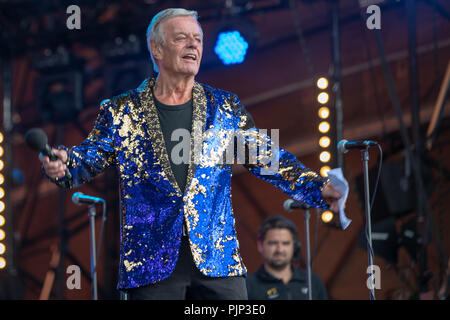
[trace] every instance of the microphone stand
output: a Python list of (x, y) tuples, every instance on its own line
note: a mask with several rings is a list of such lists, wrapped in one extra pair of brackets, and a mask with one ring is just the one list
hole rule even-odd
[(95, 224), (96, 208), (94, 203), (89, 206), (88, 214), (90, 222), (90, 249), (91, 271), (91, 276), (92, 290), (93, 300), (98, 300), (97, 276), (96, 246), (95, 241), (96, 243), (95, 228)]
[(106, 203), (104, 199), (83, 195), (81, 192), (73, 193), (72, 200), (75, 204), (79, 205), (88, 204), (88, 210), (90, 238), (90, 253), (91, 275), (92, 297), (93, 300), (98, 300), (97, 268), (97, 263), (98, 257), (97, 255), (100, 251), (100, 246), (96, 246), (95, 218), (96, 218), (96, 203), (102, 203), (103, 209), (103, 219), (101, 225), (99, 240), (99, 244), (101, 244), (102, 237), (103, 233), (104, 224), (106, 220)]
[(309, 224), (310, 214), (309, 209), (310, 207), (305, 205), (304, 213), (305, 223), (306, 248), (306, 262), (307, 268), (308, 290), (308, 299), (312, 301), (312, 277), (311, 264), (310, 243), (310, 228)]
[[(369, 187), (369, 173), (368, 164), (369, 158), (368, 145), (366, 148), (361, 151), (363, 165), (364, 177), (364, 183), (365, 205), (365, 215), (367, 227), (366, 232), (368, 257), (368, 261), (370, 273), (369, 278), (371, 277), (373, 269), (373, 258), (372, 243), (371, 220), (371, 215)], [(370, 292), (370, 300), (376, 300), (375, 297), (374, 287), (371, 283), (369, 288)], [(366, 283), (369, 284), (369, 282)]]

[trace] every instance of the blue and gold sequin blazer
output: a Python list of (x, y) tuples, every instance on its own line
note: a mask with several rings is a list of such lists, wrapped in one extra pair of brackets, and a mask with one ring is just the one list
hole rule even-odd
[[(250, 129), (256, 130), (252, 119), (235, 94), (195, 82), (193, 90), (193, 132), (209, 132), (200, 145), (200, 153), (191, 152), (193, 161), (189, 165), (186, 189), (184, 193), (179, 188), (172, 172), (151, 90), (155, 83), (155, 79), (147, 79), (136, 89), (102, 102), (93, 130), (81, 144), (68, 149), (68, 166), (73, 179), (63, 178), (55, 182), (63, 188), (74, 188), (90, 180), (109, 166), (114, 166), (120, 174), (120, 208), (121, 212), (120, 259), (118, 289), (132, 288), (157, 282), (168, 277), (174, 270), (178, 256), (184, 220), (187, 230), (192, 254), (196, 265), (204, 275), (215, 277), (246, 275), (246, 269), (240, 254), (231, 200), (231, 164), (220, 164), (217, 159), (223, 151), (224, 141), (218, 133), (229, 130)], [(251, 173), (277, 187), (296, 200), (305, 202), (315, 207), (326, 207), (320, 194), (326, 180), (304, 166), (291, 154), (280, 148), (278, 169), (272, 174), (262, 174), (263, 165), (255, 164), (245, 165)], [(191, 134), (191, 144), (195, 137)]]

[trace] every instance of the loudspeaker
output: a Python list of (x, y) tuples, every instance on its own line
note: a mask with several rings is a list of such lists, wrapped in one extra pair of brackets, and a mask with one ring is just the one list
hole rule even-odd
[[(412, 212), (416, 207), (416, 196), (415, 183), (412, 168), (406, 161), (387, 161), (383, 164), (375, 200), (371, 212), (372, 222), (376, 222), (391, 216), (400, 217)], [(422, 164), (422, 174), (427, 196), (431, 194), (433, 188), (431, 168)], [(364, 210), (364, 181), (362, 173), (356, 179), (357, 193), (359, 197), (362, 209)], [(375, 166), (369, 170), (369, 179), (370, 197), (372, 197), (378, 172), (378, 166)]]
[(383, 166), (380, 181), (382, 187), (380, 191), (382, 192), (390, 214), (395, 215), (401, 215), (412, 211), (415, 207), (415, 197), (414, 178), (411, 172), (406, 172), (404, 163), (387, 162)]
[[(387, 263), (394, 265), (398, 264), (397, 263), (399, 242), (399, 238), (396, 231), (395, 221), (394, 217), (389, 217), (379, 221), (372, 226), (372, 247), (374, 254), (379, 256), (385, 259)], [(367, 241), (365, 229), (363, 228), (358, 235), (357, 242), (360, 248), (367, 250)]]

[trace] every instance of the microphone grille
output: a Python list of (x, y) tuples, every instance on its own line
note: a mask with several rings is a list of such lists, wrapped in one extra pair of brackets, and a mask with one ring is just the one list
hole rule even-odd
[(34, 128), (29, 130), (28, 130), (26, 134), (25, 135), (25, 140), (28, 146), (33, 149), (39, 151), (43, 150), (47, 144), (48, 138), (47, 140), (47, 136), (43, 130), (38, 128)]
[(74, 193), (72, 197), (72, 201), (76, 204), (79, 204), (79, 197), (83, 195), (83, 193), (81, 192), (78, 192)]
[(287, 199), (284, 203), (283, 206), (286, 211), (291, 211), (291, 207), (290, 209), (292, 203), (295, 201), (291, 199)]
[(338, 152), (345, 153), (349, 151), (345, 148), (345, 144), (349, 141), (345, 139), (343, 139), (340, 141), (339, 142), (337, 146)]

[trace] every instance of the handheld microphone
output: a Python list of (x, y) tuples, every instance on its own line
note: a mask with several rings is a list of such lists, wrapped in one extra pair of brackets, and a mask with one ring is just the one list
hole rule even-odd
[[(40, 152), (44, 155), (49, 157), (50, 161), (56, 161), (59, 159), (53, 152), (51, 148), (48, 144), (48, 140), (47, 136), (43, 130), (38, 128), (35, 128), (28, 130), (25, 136), (25, 140), (28, 146), (33, 149)], [(67, 167), (64, 174), (69, 179), (73, 178), (70, 172)]]
[(344, 139), (338, 143), (337, 148), (339, 152), (344, 153), (348, 152), (351, 149), (365, 149), (372, 146), (378, 145), (378, 143), (374, 141), (367, 141), (369, 140), (363, 141), (359, 141), (349, 142), (348, 140)]
[(298, 202), (291, 199), (287, 199), (284, 203), (283, 206), (286, 211), (290, 211), (294, 210), (299, 209), (305, 210), (311, 208), (310, 206), (304, 203)]
[(78, 205), (88, 204), (93, 205), (91, 204), (96, 204), (101, 202), (105, 202), (104, 199), (87, 195), (85, 195), (81, 192), (77, 192), (73, 194), (72, 199), (73, 202)]

